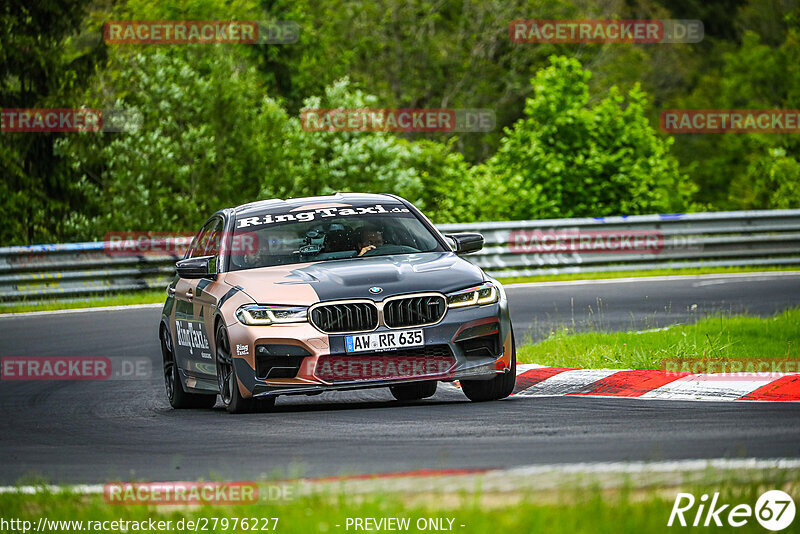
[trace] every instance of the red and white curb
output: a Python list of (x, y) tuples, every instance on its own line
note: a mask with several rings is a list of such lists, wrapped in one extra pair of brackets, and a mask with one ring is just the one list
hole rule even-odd
[(518, 397), (579, 396), (617, 397), (667, 400), (732, 401), (800, 401), (800, 374), (770, 373), (738, 373), (716, 374), (712, 373), (698, 374), (658, 370), (575, 369), (569, 368), (519, 364), (517, 368), (517, 381), (513, 395)]

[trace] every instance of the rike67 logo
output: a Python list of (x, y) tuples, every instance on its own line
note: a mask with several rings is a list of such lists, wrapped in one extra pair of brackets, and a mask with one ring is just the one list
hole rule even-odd
[(709, 503), (709, 494), (703, 494), (698, 501), (691, 493), (678, 493), (666, 526), (691, 526), (695, 527), (724, 526), (741, 527), (745, 525), (754, 517), (763, 528), (772, 531), (780, 531), (786, 529), (794, 520), (796, 511), (795, 504), (791, 496), (780, 490), (770, 490), (760, 496), (753, 507), (747, 504), (737, 504), (723, 503), (719, 501), (720, 493), (714, 493)]

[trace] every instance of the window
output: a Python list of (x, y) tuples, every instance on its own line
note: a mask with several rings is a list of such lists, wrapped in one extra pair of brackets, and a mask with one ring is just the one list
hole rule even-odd
[(350, 208), (321, 208), (304, 211), (294, 208), (290, 211), (265, 211), (261, 213), (242, 215), (237, 221), (233, 240), (245, 238), (256, 245), (249, 251), (231, 254), (231, 270), (235, 270), (310, 262), (440, 251), (446, 250), (422, 222), (402, 204), (386, 204), (376, 206), (354, 206)]
[(201, 229), (195, 237), (187, 253), (186, 258), (201, 257), (207, 255), (206, 251), (209, 246), (209, 241), (215, 241), (213, 239), (209, 240), (209, 236), (217, 224), (221, 225), (221, 219), (215, 217), (206, 223)]
[(216, 217), (211, 221), (212, 225), (208, 233), (204, 238), (205, 244), (203, 255), (206, 256), (217, 256), (219, 253), (220, 245), (220, 241), (223, 237), (222, 227), (223, 223), (222, 218)]

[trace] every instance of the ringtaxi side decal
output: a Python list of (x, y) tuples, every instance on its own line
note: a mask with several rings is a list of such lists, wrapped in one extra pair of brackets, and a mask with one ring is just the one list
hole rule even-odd
[(237, 229), (255, 226), (261, 226), (292, 221), (309, 222), (318, 218), (327, 218), (341, 216), (347, 216), (371, 214), (377, 215), (386, 214), (409, 213), (407, 208), (399, 206), (387, 208), (380, 204), (372, 206), (355, 206), (351, 208), (341, 208), (333, 207), (316, 209), (294, 213), (276, 214), (266, 214), (262, 216), (246, 217), (237, 221)]
[(190, 354), (193, 354), (193, 349), (209, 349), (209, 344), (206, 335), (202, 330), (202, 326), (195, 330), (195, 323), (184, 321), (176, 320), (177, 342), (178, 345), (189, 348)]

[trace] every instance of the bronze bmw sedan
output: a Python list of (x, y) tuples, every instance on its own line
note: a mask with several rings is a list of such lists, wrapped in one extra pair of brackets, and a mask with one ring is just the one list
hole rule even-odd
[(460, 255), (479, 250), (484, 243), (481, 234), (442, 235), (419, 210), (402, 198), (390, 195), (346, 193), (322, 197), (261, 201), (215, 212), (198, 232), (184, 258), (176, 264), (177, 274), (168, 287), (159, 328), (167, 395), (173, 408), (212, 408), (218, 395), (229, 412), (236, 413), (270, 409), (278, 395), (315, 394), (330, 390), (388, 387), (397, 400), (410, 401), (434, 396), (439, 381), (459, 381), (464, 394), (473, 401), (497, 400), (508, 396), (514, 388), (516, 368), (515, 347), (506, 297), (502, 286)]

